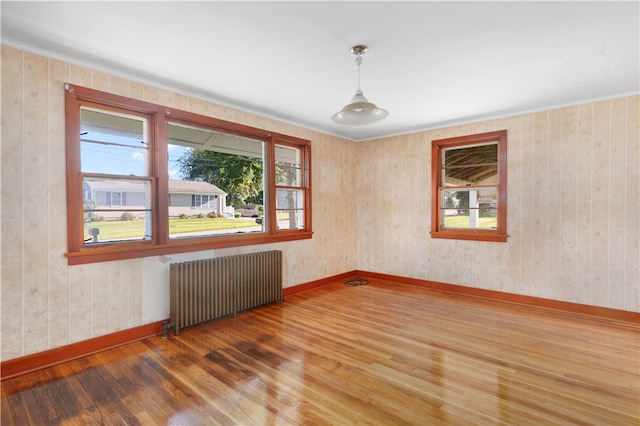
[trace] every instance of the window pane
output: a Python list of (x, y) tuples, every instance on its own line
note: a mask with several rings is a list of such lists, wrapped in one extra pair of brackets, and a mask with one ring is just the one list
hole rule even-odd
[(110, 201), (110, 205), (113, 206), (122, 206), (122, 200), (123, 196), (122, 192), (112, 192), (111, 194)]
[(300, 190), (281, 189), (277, 189), (276, 194), (276, 206), (278, 218), (278, 229), (300, 229), (304, 227), (303, 217), (304, 205), (304, 191)]
[(145, 136), (146, 132), (146, 119), (127, 115), (81, 108), (81, 171), (87, 173), (94, 173), (141, 176), (147, 175), (148, 147)]
[(449, 190), (441, 190), (441, 226), (449, 228), (490, 229), (497, 227), (497, 188), (479, 188), (477, 189)]
[(143, 240), (148, 240), (152, 237), (151, 216), (151, 182), (143, 180), (107, 179), (88, 177), (83, 179), (84, 207), (84, 244), (88, 245), (103, 242)]
[(253, 232), (264, 232), (262, 225), (255, 220), (263, 214), (264, 170), (263, 166), (264, 150), (264, 141), (219, 132), (203, 128), (171, 123), (168, 127), (169, 143), (168, 147), (169, 191), (169, 233), (171, 238), (195, 237)]
[(497, 165), (480, 165), (461, 168), (448, 168), (444, 170), (445, 186), (464, 186), (469, 184), (492, 185), (497, 184), (498, 170)]
[(498, 166), (498, 146), (496, 142), (490, 144), (470, 147), (454, 148), (448, 148), (443, 151), (443, 168), (444, 184), (452, 186), (463, 186), (469, 184), (497, 184)]
[(278, 210), (277, 214), (278, 216), (277, 224), (279, 230), (300, 229), (304, 229), (304, 215), (302, 210)]
[(276, 145), (276, 185), (297, 186), (301, 186), (301, 175), (300, 170), (301, 166), (300, 162), (301, 150), (298, 148), (280, 145)]
[(277, 164), (276, 167), (276, 185), (297, 186), (297, 187), (301, 186), (301, 180), (300, 171), (298, 168), (285, 166)]

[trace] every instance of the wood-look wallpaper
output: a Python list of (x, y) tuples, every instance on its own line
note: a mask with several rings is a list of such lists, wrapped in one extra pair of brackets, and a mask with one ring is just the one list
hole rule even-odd
[[(640, 311), (640, 96), (631, 96), (513, 117), (365, 142), (358, 152), (356, 187), (362, 217), (357, 238), (359, 248), (371, 248), (358, 250), (358, 267), (364, 270), (571, 302), (631, 311)], [(431, 140), (503, 129), (508, 129), (508, 206), (507, 231), (510, 236), (507, 243), (443, 240), (429, 238), (431, 147)]]
[[(8, 47), (2, 45), (1, 248), (1, 360), (11, 359), (168, 318), (168, 268), (170, 262), (278, 248), (283, 251), (285, 288), (358, 269), (639, 312), (640, 178), (639, 96), (635, 96), (550, 111), (367, 142), (356, 143), (232, 109), (186, 95)], [(64, 135), (64, 82), (97, 89), (312, 140), (314, 238), (287, 243), (74, 266), (66, 263), (66, 197)], [(429, 239), (430, 143), (433, 139), (505, 128), (509, 130), (509, 181), (508, 242), (503, 244)]]
[[(168, 318), (169, 314), (168, 269), (171, 262), (274, 249), (283, 250), (284, 286), (288, 287), (320, 279), (356, 269), (355, 242), (355, 217), (344, 213), (343, 206), (355, 198), (353, 167), (343, 167), (352, 161), (357, 147), (351, 142), (214, 104), (210, 102), (8, 47), (2, 45), (1, 247), (1, 360), (7, 360)], [(312, 140), (314, 239), (276, 244), (74, 266), (68, 266), (66, 259), (66, 193), (64, 121), (64, 86), (66, 82), (211, 116)]]

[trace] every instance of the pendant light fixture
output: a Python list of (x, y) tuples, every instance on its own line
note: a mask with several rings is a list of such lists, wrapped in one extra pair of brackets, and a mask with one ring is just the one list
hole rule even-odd
[(332, 120), (337, 123), (349, 125), (360, 125), (372, 123), (381, 120), (389, 114), (385, 109), (379, 108), (373, 103), (369, 102), (360, 88), (360, 66), (362, 62), (362, 55), (368, 50), (367, 46), (361, 45), (356, 45), (351, 48), (351, 53), (356, 55), (356, 62), (358, 69), (358, 87), (350, 103), (343, 107), (342, 110), (332, 116)]

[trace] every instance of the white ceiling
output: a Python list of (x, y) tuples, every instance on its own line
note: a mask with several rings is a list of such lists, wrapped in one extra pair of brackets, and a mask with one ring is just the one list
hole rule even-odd
[[(149, 83), (352, 140), (363, 140), (626, 95), (640, 92), (640, 7), (639, 1), (605, 2), (576, 1), (492, 2), (425, 1), (397, 2), (218, 1), (62, 2), (1, 1), (2, 43)], [(350, 48), (358, 43), (369, 46), (361, 67), (361, 88), (370, 101), (389, 111), (389, 117), (375, 124), (348, 127), (334, 123), (329, 117), (350, 101), (357, 87), (357, 68)]]

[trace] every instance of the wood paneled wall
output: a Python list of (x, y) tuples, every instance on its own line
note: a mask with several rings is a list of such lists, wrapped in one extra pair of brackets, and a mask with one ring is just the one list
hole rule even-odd
[[(357, 235), (359, 269), (371, 271), (384, 271), (389, 274), (636, 312), (640, 311), (640, 96), (631, 96), (564, 108), (366, 142), (360, 146), (356, 178), (358, 201), (365, 219)], [(430, 239), (430, 140), (503, 129), (508, 129), (508, 243), (491, 243)]]
[[(344, 167), (353, 161), (357, 146), (351, 142), (214, 104), (205, 100), (2, 45), (2, 68), (1, 271), (1, 309), (2, 360), (12, 359), (129, 328), (169, 318), (169, 262), (181, 261), (273, 249), (283, 250), (284, 287), (316, 280), (356, 269), (355, 242), (355, 217), (344, 206), (355, 199), (353, 167)], [(287, 243), (229, 249), (68, 267), (64, 254), (66, 250), (66, 197), (64, 127), (64, 86), (66, 82), (173, 107), (312, 140), (314, 239)]]
[[(367, 142), (355, 143), (215, 104), (206, 100), (2, 45), (1, 296), (2, 360), (7, 360), (168, 318), (168, 266), (170, 262), (256, 251), (249, 247), (69, 267), (64, 256), (66, 249), (64, 121), (63, 84), (68, 82), (312, 140), (314, 237), (310, 240), (261, 246), (260, 250), (282, 249), (285, 288), (358, 269), (632, 311), (640, 311), (639, 274), (640, 211), (639, 100), (637, 96)], [(431, 240), (429, 234), (430, 143), (431, 139), (505, 128), (509, 130), (509, 242), (505, 244)]]

